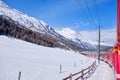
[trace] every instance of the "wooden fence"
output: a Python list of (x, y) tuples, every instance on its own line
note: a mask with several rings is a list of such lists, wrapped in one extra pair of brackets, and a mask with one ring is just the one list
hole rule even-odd
[(94, 62), (93, 63), (93, 64), (87, 68), (83, 69), (79, 72), (72, 74), (71, 74), (67, 77), (62, 80), (72, 80), (73, 77), (80, 75), (79, 77), (75, 78), (75, 80), (82, 79), (83, 79), (85, 75), (90, 74), (90, 73), (92, 70), (96, 65), (96, 61)]

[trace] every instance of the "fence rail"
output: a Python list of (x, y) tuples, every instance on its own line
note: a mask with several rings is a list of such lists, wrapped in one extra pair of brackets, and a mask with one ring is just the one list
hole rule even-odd
[[(89, 74), (91, 70), (96, 66), (96, 61), (93, 62), (92, 65), (86, 68), (81, 70), (81, 71), (73, 74), (71, 74), (70, 75), (62, 80), (68, 80), (69, 79), (69, 80), (72, 80), (72, 77), (78, 76), (77, 75), (80, 75), (80, 76), (75, 79), (75, 80), (78, 80), (78, 79), (83, 79), (84, 76), (85, 76), (86, 74)], [(81, 75), (80, 75), (81, 74)]]

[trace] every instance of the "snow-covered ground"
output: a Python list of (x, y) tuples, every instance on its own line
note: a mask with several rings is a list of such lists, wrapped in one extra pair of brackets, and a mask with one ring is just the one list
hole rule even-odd
[(103, 62), (101, 62), (97, 67), (97, 68), (93, 73), (90, 78), (87, 79), (90, 80), (115, 80), (114, 73), (113, 69), (111, 68), (110, 67), (110, 66)]
[[(12, 38), (9, 38), (4, 36), (0, 36), (0, 80), (17, 80), (18, 76), (18, 72), (21, 71), (22, 73), (21, 80), (61, 80), (67, 76), (71, 73), (74, 73), (79, 71), (83, 68), (85, 68), (92, 64), (92, 63), (94, 60), (95, 59), (90, 59), (77, 53), (75, 53), (71, 51), (66, 51), (61, 49), (55, 48), (50, 48), (37, 45), (20, 40)], [(58, 73), (60, 72), (60, 65), (62, 65), (62, 73)], [(74, 67), (74, 63), (76, 63), (76, 67)]]
[[(0, 80), (17, 80), (18, 78), (18, 72), (21, 71), (21, 73), (22, 71), (21, 80), (61, 80), (66, 77), (71, 73), (75, 73), (91, 65), (95, 60), (96, 59), (91, 59), (79, 54), (74, 52), (56, 48), (50, 48), (37, 45), (20, 40), (13, 38), (2, 36), (0, 36)], [(113, 75), (113, 74), (110, 68), (105, 64), (106, 65), (101, 64), (103, 65), (98, 66), (96, 71), (92, 74), (90, 75), (93, 76), (87, 79), (92, 80), (115, 80), (111, 78)], [(62, 65), (62, 73), (58, 73), (60, 72), (60, 65)], [(74, 67), (74, 65), (76, 62), (76, 67)], [(106, 77), (107, 75), (107, 79)], [(110, 78), (108, 78), (109, 76)], [(101, 77), (102, 76), (104, 77)]]

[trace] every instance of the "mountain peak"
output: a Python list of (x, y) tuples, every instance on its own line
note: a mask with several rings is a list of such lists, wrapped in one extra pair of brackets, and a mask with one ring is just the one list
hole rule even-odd
[(57, 30), (58, 33), (71, 40), (75, 42), (81, 46), (82, 48), (87, 49), (96, 49), (96, 45), (95, 47), (94, 42), (89, 39), (88, 39), (84, 36), (80, 34), (82, 33), (78, 32), (77, 32), (69, 28), (64, 28), (60, 30)]
[(69, 38), (70, 36), (75, 34), (76, 32), (73, 30), (69, 28), (63, 28), (59, 30), (56, 30), (59, 34), (63, 35), (67, 35), (65, 37)]
[(72, 33), (75, 33), (75, 31), (69, 28), (62, 28), (60, 31)]

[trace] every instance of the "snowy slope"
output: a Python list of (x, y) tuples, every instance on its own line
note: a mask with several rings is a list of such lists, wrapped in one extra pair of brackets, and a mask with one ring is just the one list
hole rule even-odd
[[(78, 51), (80, 51), (81, 47), (77, 46), (74, 42), (66, 38), (59, 34), (52, 28), (43, 21), (42, 20), (38, 20), (23, 13), (15, 9), (13, 9), (8, 6), (3, 2), (0, 0), (0, 18), (2, 15), (2, 19), (4, 19), (8, 21), (9, 22), (11, 21), (16, 24), (17, 27), (28, 28), (26, 29), (30, 30), (44, 34), (46, 38), (46, 35), (51, 37), (53, 40), (57, 40), (58, 41), (57, 46), (61, 46), (63, 47), (72, 50), (70, 49), (74, 50), (79, 49)], [(51, 40), (47, 41), (50, 42), (50, 41)], [(53, 43), (53, 44), (57, 45), (54, 43)]]
[[(17, 80), (18, 78), (18, 73), (20, 70), (22, 74), (21, 76), (21, 80), (61, 80), (67, 76), (71, 73), (75, 73), (87, 67), (92, 64), (92, 62), (96, 59), (91, 59), (77, 53), (75, 55), (75, 53), (71, 51), (67, 51), (60, 49), (56, 48), (56, 49), (39, 46), (37, 45), (13, 38), (2, 36), (0, 36), (0, 74), (0, 80)], [(100, 64), (99, 66), (98, 64), (97, 70), (93, 72), (95, 73), (90, 74), (91, 76), (84, 80), (86, 80), (107, 80), (115, 80), (113, 79), (114, 77), (113, 72), (112, 72), (110, 67), (106, 64)], [(58, 73), (60, 72), (60, 65), (62, 65), (62, 73)], [(74, 63), (76, 63), (76, 67), (74, 67)], [(104, 77), (101, 77), (102, 76)]]
[(97, 70), (92, 74), (90, 78), (87, 79), (90, 80), (115, 80), (115, 77), (114, 72), (112, 68), (110, 68), (110, 66), (103, 62), (101, 62), (97, 68)]
[[(18, 76), (18, 72), (21, 71), (22, 73), (22, 75), (21, 80), (61, 80), (67, 76), (71, 73), (74, 73), (79, 71), (83, 68), (85, 68), (92, 64), (92, 63), (94, 60), (95, 59), (90, 59), (77, 53), (75, 53), (71, 51), (67, 51), (60, 49), (56, 48), (49, 48), (41, 46), (40, 46), (30, 43), (20, 40), (18, 40), (14, 38), (9, 38), (4, 36), (0, 36), (0, 65), (1, 63), (0, 70), (0, 80), (17, 80)], [(59, 70), (61, 64), (62, 66), (62, 72), (60, 75)], [(74, 67), (74, 63), (76, 63), (76, 67)]]
[(81, 35), (81, 33), (75, 31), (70, 29), (71, 28), (64, 28), (60, 30), (56, 30), (58, 33), (71, 40), (79, 44), (82, 48), (87, 49), (95, 49), (98, 48), (94, 45), (95, 43), (94, 42), (86, 38), (85, 36)]

